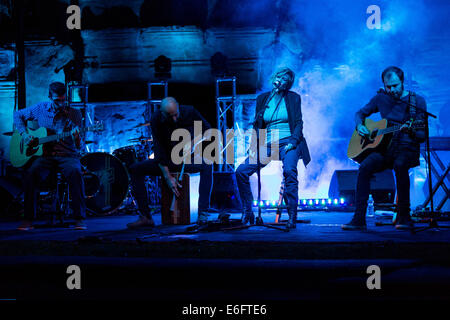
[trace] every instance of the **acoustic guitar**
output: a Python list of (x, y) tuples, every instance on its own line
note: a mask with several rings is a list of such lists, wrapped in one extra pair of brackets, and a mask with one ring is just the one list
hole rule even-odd
[[(15, 167), (21, 167), (27, 164), (31, 158), (43, 155), (43, 145), (47, 143), (64, 139), (72, 135), (71, 131), (53, 135), (49, 135), (46, 127), (40, 127), (35, 130), (28, 128), (28, 134), (34, 138), (27, 144), (25, 144), (20, 133), (18, 131), (14, 131), (10, 143), (10, 162)], [(103, 130), (103, 124), (100, 122), (93, 125), (79, 129), (80, 133), (91, 131), (99, 131)]]
[[(360, 163), (372, 152), (386, 146), (390, 140), (386, 135), (400, 130), (403, 125), (396, 125), (388, 127), (388, 122), (385, 118), (379, 121), (374, 121), (368, 118), (365, 121), (365, 125), (368, 129), (370, 133), (366, 136), (361, 136), (355, 129), (350, 140), (347, 152), (347, 156), (354, 161)], [(423, 121), (414, 121), (409, 127), (413, 129), (425, 128), (425, 125)]]

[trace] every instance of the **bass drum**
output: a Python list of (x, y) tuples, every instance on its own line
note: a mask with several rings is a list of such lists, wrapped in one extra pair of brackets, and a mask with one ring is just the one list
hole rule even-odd
[[(114, 212), (123, 202), (128, 192), (129, 182), (128, 172), (120, 160), (110, 154), (97, 152), (84, 155), (80, 160), (82, 165), (86, 167), (88, 171), (98, 177), (98, 179), (95, 183), (99, 183), (98, 191), (91, 197), (86, 199), (86, 204), (87, 208), (97, 214), (105, 215)], [(89, 184), (89, 181), (85, 181), (85, 184)]]

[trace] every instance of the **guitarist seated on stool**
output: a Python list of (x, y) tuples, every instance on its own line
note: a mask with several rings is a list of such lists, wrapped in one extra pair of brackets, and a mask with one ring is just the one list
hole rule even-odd
[(38, 183), (47, 176), (54, 167), (59, 168), (68, 183), (72, 201), (71, 201), (73, 212), (76, 221), (74, 229), (81, 230), (87, 229), (84, 222), (86, 208), (81, 166), (79, 159), (82, 141), (79, 132), (79, 128), (82, 124), (82, 116), (80, 111), (66, 106), (66, 86), (60, 82), (54, 82), (49, 85), (49, 97), (51, 101), (39, 103), (33, 106), (14, 112), (14, 127), (22, 136), (23, 141), (26, 145), (35, 141), (31, 133), (27, 131), (27, 121), (37, 122), (38, 126), (47, 128), (48, 135), (60, 133), (64, 131), (73, 131), (72, 135), (65, 139), (44, 145), (44, 155), (29, 162), (24, 178), (24, 219), (18, 230), (32, 230), (32, 223), (36, 213)]
[[(181, 186), (178, 180), (171, 175), (170, 171), (181, 171), (182, 165), (175, 165), (170, 159), (172, 149), (178, 142), (172, 141), (171, 137), (173, 132), (177, 129), (185, 129), (189, 131), (191, 137), (194, 137), (194, 121), (201, 121), (203, 132), (211, 128), (210, 124), (204, 119), (198, 111), (191, 106), (179, 106), (178, 102), (172, 97), (168, 97), (162, 100), (160, 110), (155, 111), (151, 119), (151, 126), (155, 155), (155, 159), (151, 159), (136, 163), (130, 167), (130, 171), (132, 187), (132, 192), (137, 202), (140, 213), (140, 217), (137, 221), (126, 225), (130, 228), (147, 227), (155, 226), (150, 212), (145, 181), (145, 176), (156, 176), (163, 175), (165, 182), (177, 198), (180, 194), (179, 189)], [(184, 169), (185, 172), (200, 172), (199, 194), (198, 205), (198, 224), (206, 224), (208, 215), (205, 211), (209, 209), (213, 178), (213, 168), (212, 164), (206, 164), (203, 159), (202, 164), (195, 164), (191, 161), (192, 164), (185, 164)]]
[(357, 132), (362, 136), (367, 136), (370, 132), (364, 124), (365, 118), (374, 113), (379, 112), (382, 118), (387, 119), (389, 124), (394, 125), (403, 124), (400, 130), (391, 135), (391, 141), (384, 149), (372, 151), (361, 163), (358, 173), (355, 200), (356, 209), (352, 220), (347, 224), (342, 225), (343, 230), (360, 230), (366, 228), (366, 211), (368, 198), (370, 190), (370, 179), (373, 173), (379, 172), (389, 168), (394, 168), (398, 195), (396, 229), (410, 229), (414, 226), (410, 216), (410, 183), (408, 170), (419, 165), (420, 145), (426, 138), (425, 129), (412, 129), (410, 123), (416, 121), (425, 121), (425, 114), (419, 110), (426, 110), (426, 103), (424, 98), (412, 92), (404, 90), (404, 73), (400, 68), (392, 66), (385, 69), (382, 74), (382, 79), (384, 86), (370, 102), (356, 113), (355, 118)]

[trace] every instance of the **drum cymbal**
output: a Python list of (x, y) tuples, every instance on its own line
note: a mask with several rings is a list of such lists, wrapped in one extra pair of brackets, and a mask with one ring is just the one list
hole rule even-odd
[(150, 126), (150, 122), (146, 122), (148, 123), (143, 123), (139, 124), (134, 127), (135, 128), (143, 127)]
[(12, 136), (13, 134), (13, 132), (4, 132), (3, 135), (8, 136)]

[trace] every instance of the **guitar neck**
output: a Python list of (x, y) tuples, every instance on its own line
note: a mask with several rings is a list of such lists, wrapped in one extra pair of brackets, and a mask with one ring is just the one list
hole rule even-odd
[[(64, 139), (70, 136), (71, 136), (71, 132), (64, 132), (62, 133), (45, 137), (39, 138), (39, 144), (43, 144), (47, 143)], [(92, 127), (84, 127), (86, 128), (82, 128), (78, 131), (81, 133), (92, 130)]]
[[(403, 125), (396, 125), (383, 129), (378, 130), (376, 137), (377, 136), (378, 136), (391, 133), (398, 131), (399, 131), (402, 126)], [(414, 125), (411, 127), (415, 129), (418, 128), (423, 128), (423, 125)]]
[(378, 130), (377, 135), (377, 136), (386, 134), (395, 132), (396, 131), (400, 130), (401, 126), (402, 125), (396, 125), (383, 129)]

